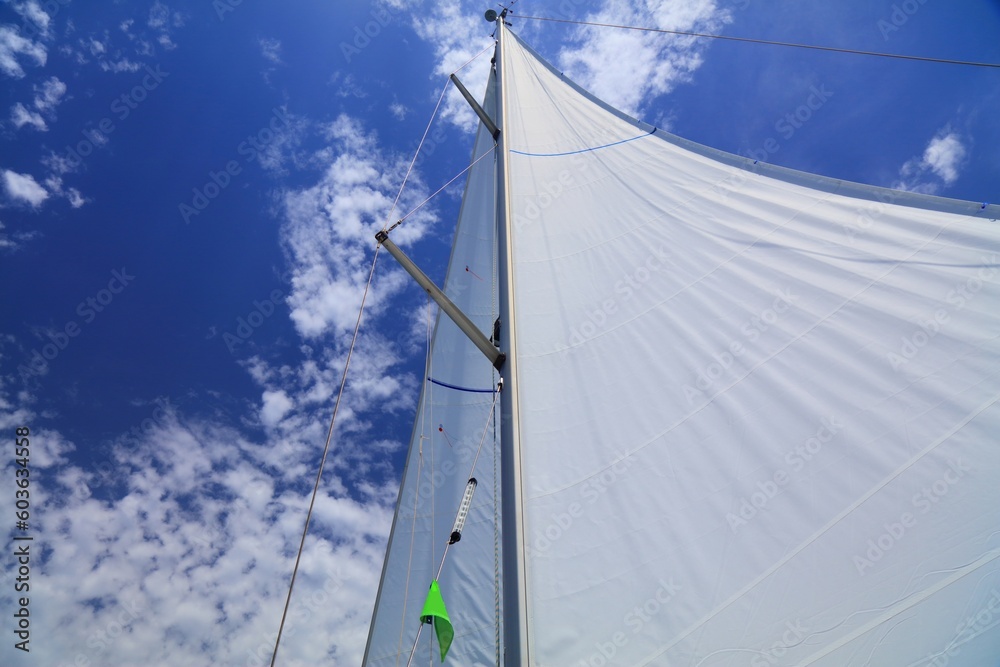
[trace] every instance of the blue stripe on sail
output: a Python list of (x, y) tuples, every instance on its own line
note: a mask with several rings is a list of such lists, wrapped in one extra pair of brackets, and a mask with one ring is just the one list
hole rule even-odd
[(434, 384), (455, 390), (473, 393), (494, 393), (494, 389), (476, 389), (463, 387), (436, 380), (428, 376), (427, 380)]
[(533, 153), (511, 149), (511, 153), (528, 156), (542, 157), (563, 156), (594, 151), (629, 142), (648, 136), (655, 131), (655, 127), (652, 131), (630, 138), (603, 145), (578, 150), (559, 153)]

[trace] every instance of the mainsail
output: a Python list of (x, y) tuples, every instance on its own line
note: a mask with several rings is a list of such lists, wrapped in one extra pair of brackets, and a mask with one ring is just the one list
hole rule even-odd
[[(505, 28), (500, 17), (497, 68), (484, 107), (500, 124), (500, 145), (481, 127), (473, 158), (495, 150), (497, 160), (478, 161), (469, 178), (447, 282), (456, 301), (489, 334), (498, 311), (516, 354), (501, 371), (518, 421), (506, 424), (518, 442), (503, 484), (520, 494), (505, 520), (504, 557), (518, 565), (505, 571), (505, 665), (559, 666), (912, 665), (986, 665), (1000, 657), (1000, 265), (1000, 207), (870, 187), (784, 169), (694, 144), (624, 115), (575, 86)], [(415, 429), (367, 652), (366, 665), (406, 664), (420, 612), (465, 485), (464, 467), (445, 464), (478, 446), (492, 397), (427, 384), (417, 414), (434, 428)], [(479, 486), (466, 538), (453, 548), (440, 583), (456, 633), (448, 665), (496, 664), (493, 452), (476, 469)], [(438, 318), (431, 374), (460, 387), (490, 389), (497, 379), (488, 361), (446, 319)], [(495, 296), (491, 252), (509, 248), (509, 293)], [(436, 431), (442, 418), (464, 442), (448, 444)], [(426, 657), (433, 635), (426, 631), (419, 642)], [(484, 267), (477, 282), (462, 269)]]

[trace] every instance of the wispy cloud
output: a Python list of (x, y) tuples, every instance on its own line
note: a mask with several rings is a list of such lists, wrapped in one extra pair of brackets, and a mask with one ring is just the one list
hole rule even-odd
[(21, 103), (17, 103), (11, 110), (11, 120), (18, 129), (22, 128), (23, 126), (28, 125), (40, 131), (47, 131), (48, 127), (45, 121), (39, 113), (30, 111)]
[(4, 170), (3, 175), (4, 186), (9, 197), (13, 200), (26, 203), (37, 208), (49, 197), (49, 193), (29, 174), (21, 174), (8, 170)]
[(898, 189), (931, 194), (936, 194), (944, 187), (951, 185), (958, 179), (960, 169), (967, 155), (967, 150), (959, 134), (947, 127), (937, 133), (930, 141), (921, 156), (912, 158), (901, 167), (899, 179), (893, 186)]
[(20, 63), (19, 58), (33, 60), (35, 64), (40, 66), (45, 64), (47, 60), (47, 51), (44, 45), (39, 42), (23, 37), (16, 28), (8, 25), (1, 25), (0, 30), (0, 70), (8, 76), (16, 78), (21, 78), (25, 76), (25, 72)]
[[(493, 43), (480, 11), (472, 11), (458, 3), (449, 3), (438, 7), (423, 20), (415, 23), (414, 28), (420, 37), (432, 44), (435, 51), (435, 67), (434, 76), (441, 81), (468, 62), (478, 53)], [(468, 104), (454, 87), (450, 86), (441, 113), (442, 118), (471, 133), (478, 126), (478, 120)], [(489, 55), (483, 55), (465, 68), (459, 76), (476, 99), (481, 99), (485, 92), (485, 87), (491, 65)]]
[[(367, 279), (367, 269), (374, 246), (374, 235), (387, 220), (392, 203), (406, 167), (405, 158), (386, 154), (378, 145), (376, 137), (365, 130), (359, 121), (347, 116), (341, 116), (326, 129), (332, 158), (320, 182), (311, 188), (285, 194), (284, 203), (287, 220), (285, 240), (293, 267), (293, 291), (289, 299), (296, 328), (307, 339), (329, 330), (344, 332), (353, 327)], [(398, 230), (397, 243), (406, 243), (420, 237), (434, 218), (429, 212), (416, 215)], [(381, 278), (380, 287), (368, 305), (376, 311), (385, 304), (381, 295), (400, 289), (399, 278), (390, 273)], [(418, 180), (412, 180), (400, 208), (415, 205), (425, 190)]]
[(157, 36), (157, 41), (164, 49), (171, 50), (177, 47), (172, 39), (172, 29), (183, 26), (185, 22), (185, 18), (183, 14), (172, 10), (162, 2), (156, 1), (150, 10), (147, 25), (159, 34)]
[(258, 41), (262, 56), (267, 60), (275, 64), (282, 64), (281, 55), (282, 44), (279, 40), (271, 38), (260, 38)]
[(37, 0), (28, 0), (27, 2), (13, 3), (12, 8), (25, 19), (35, 24), (43, 34), (47, 33), (51, 23), (51, 18), (42, 8)]
[[(32, 530), (50, 537), (44, 558), (36, 564), (49, 613), (32, 620), (37, 633), (49, 633), (50, 640), (30, 648), (38, 663), (141, 664), (266, 664), (272, 648), (311, 484), (278, 482), (282, 476), (256, 462), (257, 454), (282, 447), (281, 441), (253, 441), (227, 425), (186, 418), (171, 408), (149, 429), (108, 451), (115, 473), (112, 477), (72, 462), (77, 445), (53, 430), (33, 429), (32, 464), (48, 481), (32, 490), (32, 500), (46, 511), (32, 516)], [(376, 488), (353, 499), (335, 491), (322, 491), (316, 507), (313, 534), (307, 542), (281, 654), (289, 664), (359, 664), (369, 615), (391, 511), (387, 489)], [(0, 383), (0, 423), (6, 430), (42, 419), (29, 408), (14, 408), (9, 392)], [(29, 403), (23, 394), (17, 398), (21, 407)]]
[(53, 76), (48, 79), (39, 86), (34, 86), (35, 94), (34, 105), (39, 110), (45, 112), (53, 111), (63, 100), (63, 96), (66, 94), (67, 88), (66, 84), (57, 77)]

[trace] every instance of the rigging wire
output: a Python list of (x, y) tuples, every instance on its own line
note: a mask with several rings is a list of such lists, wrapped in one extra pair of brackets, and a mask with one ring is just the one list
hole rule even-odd
[(355, 346), (357, 342), (366, 300), (372, 283), (379, 252), (381, 246), (377, 245), (375, 250), (368, 280), (363, 293), (355, 328), (346, 359), (341, 382), (330, 423), (329, 429), (307, 512), (303, 531), (298, 549), (275, 643), (270, 665), (274, 667), (299, 567), (314, 507), (332, 440), (335, 424), (345, 389), (348, 371)]
[[(400, 199), (409, 177), (415, 165), (421, 149), (429, 133), (431, 127), (436, 117), (442, 102), (447, 92), (450, 80), (446, 78), (436, 104), (424, 132), (411, 160), (399, 189), (391, 207), (382, 230), (385, 230)], [(488, 50), (493, 48), (492, 44), (478, 53), (452, 72), (457, 73)], [(398, 221), (393, 227), (398, 226)]]
[(1000, 68), (1000, 63), (993, 63), (969, 61), (869, 51), (759, 39), (687, 31), (623, 25), (533, 16), (517, 15), (519, 19), (544, 21), (651, 32), (732, 41), (781, 46), (822, 51), (844, 53), (908, 60), (990, 68)]
[(399, 219), (391, 226), (384, 230), (390, 232), (397, 227), (411, 215), (416, 212), (444, 190), (456, 180), (467, 172), (480, 161), (488, 155), (492, 155), (494, 151), (491, 149), (478, 158), (465, 168), (458, 173), (456, 175)]

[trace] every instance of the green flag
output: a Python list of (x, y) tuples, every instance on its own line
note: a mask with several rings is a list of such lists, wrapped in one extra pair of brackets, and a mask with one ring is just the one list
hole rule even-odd
[(442, 664), (454, 637), (454, 631), (447, 612), (438, 583), (435, 579), (431, 584), (420, 619), (422, 623), (433, 623), (441, 653)]

